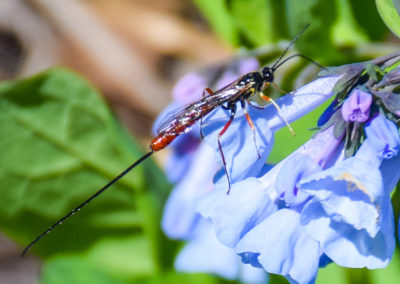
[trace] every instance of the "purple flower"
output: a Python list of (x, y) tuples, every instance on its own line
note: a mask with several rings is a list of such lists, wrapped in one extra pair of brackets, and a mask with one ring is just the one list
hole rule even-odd
[(202, 95), (204, 88), (208, 86), (207, 78), (197, 73), (193, 72), (186, 75), (181, 78), (176, 84), (172, 92), (173, 100), (181, 105), (185, 105), (193, 102), (200, 99)]
[(349, 96), (344, 102), (341, 109), (343, 117), (345, 121), (356, 122), (364, 122), (368, 120), (370, 111), (370, 107), (372, 103), (372, 95), (365, 91), (358, 89), (354, 89)]

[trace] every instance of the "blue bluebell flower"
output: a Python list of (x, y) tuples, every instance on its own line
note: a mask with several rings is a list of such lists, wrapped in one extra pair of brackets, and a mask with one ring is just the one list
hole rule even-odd
[[(224, 244), (235, 249), (242, 257), (242, 261), (249, 263), (256, 267), (263, 267), (267, 272), (278, 273), (294, 279), (298, 279), (298, 273), (306, 268), (297, 266), (304, 261), (300, 258), (293, 263), (283, 264), (273, 257), (265, 257), (264, 252), (271, 251), (263, 236), (267, 236), (279, 226), (287, 223), (278, 217), (282, 214), (288, 214), (288, 218), (299, 219), (299, 212), (281, 212), (281, 206), (280, 201), (286, 197), (286, 202), (296, 204), (294, 196), (300, 199), (300, 195), (294, 187), (290, 197), (289, 191), (283, 195), (284, 182), (295, 185), (301, 176), (318, 169), (338, 158), (337, 149), (340, 144), (333, 135), (331, 127), (317, 136), (293, 154), (264, 174), (258, 165), (253, 164), (247, 177), (233, 184), (230, 194), (226, 196), (226, 185), (222, 183), (217, 183), (214, 190), (198, 200), (196, 209), (205, 217), (209, 218), (213, 223), (218, 239)], [(296, 114), (300, 116), (326, 99), (330, 97), (333, 86), (340, 76), (322, 78), (296, 91), (293, 95), (281, 98), (277, 101), (280, 105), (290, 121), (295, 120)], [(259, 114), (256, 118), (258, 128), (275, 130), (285, 126), (274, 109), (270, 108), (263, 117)], [(283, 226), (282, 230), (287, 229), (286, 235), (290, 234), (289, 231), (299, 233), (298, 237), (311, 246), (316, 243), (311, 237), (305, 238), (306, 234), (301, 231), (299, 227)], [(311, 264), (307, 273), (302, 272), (300, 276), (310, 280), (315, 277), (320, 255), (318, 254), (313, 264)], [(286, 251), (293, 244), (282, 242), (278, 234), (276, 240)], [(254, 240), (258, 236), (257, 244), (266, 244), (257, 251), (253, 250)], [(243, 147), (240, 151), (249, 153), (255, 150), (250, 147)], [(288, 257), (294, 259), (285, 254), (278, 258), (284, 263)], [(291, 108), (284, 104), (285, 100), (292, 100)], [(276, 249), (276, 253), (281, 254), (278, 246), (272, 242), (272, 246)], [(240, 159), (240, 154), (235, 151), (235, 159)], [(241, 130), (241, 135), (245, 136), (251, 134)], [(333, 146), (328, 150), (329, 141), (333, 141)], [(268, 117), (272, 112), (276, 117)], [(308, 154), (313, 155), (314, 159), (309, 158)], [(307, 197), (302, 196), (303, 202)], [(231, 138), (233, 142), (237, 136)], [(277, 180), (281, 181), (277, 187)], [(255, 113), (260, 110), (251, 110)], [(287, 174), (289, 169), (292, 175)], [(321, 151), (316, 151), (317, 146)], [(263, 261), (272, 260), (268, 263)], [(279, 222), (274, 224), (273, 220)], [(276, 262), (272, 263), (274, 258)], [(281, 270), (277, 270), (280, 266)]]
[[(343, 266), (356, 268), (365, 267), (372, 269), (385, 267), (389, 263), (395, 247), (394, 232), (394, 220), (393, 211), (391, 207), (390, 194), (395, 184), (389, 184), (387, 188), (383, 181), (381, 165), (384, 159), (390, 159), (397, 155), (400, 140), (398, 130), (394, 123), (381, 116), (376, 116), (366, 127), (367, 138), (355, 156), (339, 162), (332, 167), (303, 179), (299, 184), (300, 189), (314, 197), (307, 203), (302, 212), (301, 223), (309, 234), (320, 243), (323, 252), (336, 263)], [(391, 149), (391, 155), (383, 154)]]
[[(264, 109), (261, 110), (251, 106), (248, 107), (248, 113), (256, 126), (256, 142), (258, 149), (258, 154), (253, 143), (249, 138), (253, 135), (251, 128), (248, 125), (245, 115), (239, 110), (234, 120), (226, 133), (222, 136), (221, 141), (222, 147), (224, 151), (227, 168), (233, 183), (237, 182), (251, 176), (257, 176), (264, 166), (266, 160), (273, 146), (275, 132), (286, 125), (282, 117), (284, 117), (291, 122), (303, 116), (333, 96), (332, 89), (336, 82), (340, 79), (340, 75), (323, 77), (316, 80), (312, 83), (306, 85), (292, 93), (275, 100), (282, 110), (279, 114), (273, 105), (269, 105)], [(207, 117), (203, 129), (206, 141), (215, 149), (215, 156), (220, 165), (222, 165), (221, 155), (218, 149), (218, 145), (217, 140), (218, 134), (229, 118), (230, 113), (222, 109), (218, 109)], [(226, 177), (220, 181), (225, 183), (226, 189)]]
[(210, 222), (203, 218), (198, 224), (196, 236), (189, 242), (184, 247), (179, 254), (175, 262), (175, 268), (177, 271), (188, 272), (205, 272), (215, 274), (231, 280), (238, 279), (245, 283), (252, 283), (256, 284), (261, 283), (267, 283), (268, 276), (263, 270), (240, 262), (240, 258), (235, 252), (235, 251), (221, 244), (216, 237), (212, 226)]
[[(312, 198), (310, 194), (301, 190), (298, 186), (298, 182), (314, 173), (322, 171), (323, 168), (343, 159), (343, 155), (339, 155), (343, 148), (340, 138), (333, 135), (333, 127), (329, 127), (317, 135), (277, 165), (266, 174), (258, 179), (260, 186), (253, 190), (264, 191), (268, 188), (270, 202), (276, 205), (277, 210), (256, 223), (240, 239), (235, 248), (238, 253), (243, 257), (243, 261), (249, 261), (254, 265), (262, 266), (266, 271), (283, 275), (293, 282), (308, 283), (316, 278), (317, 271), (323, 257), (319, 243), (308, 234), (300, 221), (303, 208)], [(254, 208), (256, 200), (252, 200), (249, 207)]]
[[(391, 259), (395, 245), (394, 218), (390, 198), (391, 192), (400, 178), (399, 150), (400, 140), (398, 127), (394, 122), (399, 110), (400, 101), (397, 94), (391, 92), (390, 101), (384, 92), (385, 86), (371, 79), (363, 86), (355, 86), (366, 65), (359, 64), (335, 69), (339, 78), (334, 89), (336, 96), (320, 123), (321, 129), (312, 139), (266, 173), (262, 171), (263, 165), (251, 156), (251, 147), (243, 147), (244, 142), (234, 145), (239, 136), (250, 136), (239, 123), (227, 144), (229, 158), (238, 165), (230, 168), (234, 181), (230, 195), (224, 195), (226, 185), (217, 182), (214, 190), (197, 201), (197, 210), (212, 221), (218, 239), (225, 245), (234, 249), (241, 256), (244, 263), (263, 268), (268, 272), (284, 275), (291, 283), (314, 283), (318, 270), (331, 262), (347, 267), (375, 269), (385, 267)], [(272, 111), (264, 114), (268, 120), (263, 122), (256, 109), (252, 114), (258, 128), (262, 129), (260, 137), (269, 141), (268, 147), (273, 143), (274, 120), (280, 116)], [(208, 132), (207, 141), (217, 150), (214, 137), (221, 125), (217, 118), (226, 118), (222, 110), (211, 119), (210, 125), (215, 124), (215, 128)], [(385, 77), (380, 81), (397, 82), (397, 72)], [(315, 81), (308, 85), (319, 88), (319, 93), (327, 92), (323, 85), (319, 86)], [(299, 90), (295, 94), (308, 95)], [(287, 114), (290, 121), (294, 118)], [(395, 104), (387, 105), (394, 100)]]

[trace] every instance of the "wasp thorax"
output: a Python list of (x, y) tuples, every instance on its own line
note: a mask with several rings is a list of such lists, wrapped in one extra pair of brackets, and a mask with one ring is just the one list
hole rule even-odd
[(261, 71), (263, 78), (266, 82), (273, 82), (274, 80), (273, 70), (270, 67), (266, 66), (267, 67), (263, 67)]

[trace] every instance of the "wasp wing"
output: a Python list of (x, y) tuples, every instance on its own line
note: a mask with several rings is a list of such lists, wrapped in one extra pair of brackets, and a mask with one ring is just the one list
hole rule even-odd
[(250, 90), (251, 86), (240, 86), (236, 83), (242, 78), (239, 79), (231, 83), (215, 92), (214, 93), (188, 105), (183, 106), (173, 110), (165, 115), (164, 119), (160, 123), (157, 129), (157, 133), (165, 132), (170, 130), (177, 125), (181, 125), (186, 123), (187, 125), (191, 125), (195, 122), (209, 113), (213, 110), (227, 102), (235, 102), (239, 97), (245, 93)]

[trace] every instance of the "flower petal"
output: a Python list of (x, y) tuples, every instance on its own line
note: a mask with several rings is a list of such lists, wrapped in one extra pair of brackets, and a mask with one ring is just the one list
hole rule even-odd
[(176, 239), (190, 239), (195, 233), (195, 229), (200, 216), (194, 210), (193, 200), (205, 193), (212, 188), (212, 177), (216, 169), (215, 161), (214, 160), (212, 150), (207, 144), (202, 144), (196, 153), (192, 163), (185, 176), (181, 181), (174, 189), (169, 197), (165, 206), (162, 222), (162, 226), (163, 230), (168, 237)]
[(354, 89), (349, 96), (344, 102), (341, 109), (343, 118), (345, 121), (356, 122), (364, 122), (368, 120), (370, 111), (370, 107), (372, 103), (372, 95), (360, 89)]
[(321, 204), (317, 201), (312, 201), (305, 206), (302, 215), (302, 224), (307, 228), (307, 232), (321, 244), (321, 248), (324, 253), (336, 263), (342, 266), (354, 268), (359, 268), (366, 267), (370, 269), (383, 268), (389, 263), (395, 247), (392, 215), (390, 202), (386, 203), (382, 219), (382, 229), (373, 238), (364, 230), (356, 230), (351, 226), (342, 222), (337, 222), (327, 215)]
[(270, 216), (246, 234), (236, 247), (236, 251), (240, 254), (246, 253), (255, 255), (260, 263), (267, 272), (279, 274), (286, 276), (300, 283), (308, 283), (313, 280), (316, 276), (319, 265), (320, 254), (320, 250), (318, 242), (311, 238), (300, 224), (300, 215), (297, 213), (288, 209), (281, 209)]
[[(339, 80), (340, 76), (327, 76), (316, 80), (308, 84), (297, 90), (292, 94), (279, 98), (276, 102), (281, 108), (282, 111), (278, 114), (276, 108), (272, 105), (268, 105), (264, 110), (249, 107), (248, 112), (256, 127), (256, 144), (261, 157), (259, 158), (253, 142), (253, 132), (249, 126), (245, 116), (240, 110), (240, 106), (238, 104), (238, 112), (233, 122), (226, 132), (221, 138), (221, 142), (227, 166), (232, 182), (240, 181), (246, 177), (253, 176), (259, 173), (272, 147), (273, 141), (273, 132), (286, 125), (282, 119), (283, 116), (289, 121), (294, 121), (307, 113), (328, 99), (333, 95), (332, 89), (336, 82)], [(220, 164), (222, 164), (222, 160), (217, 141), (218, 135), (229, 119), (230, 112), (220, 109), (207, 116), (204, 121), (204, 132), (206, 136), (206, 141), (216, 150), (216, 157)]]
[(172, 93), (174, 101), (179, 103), (181, 105), (185, 105), (201, 99), (204, 88), (208, 86), (207, 79), (203, 76), (196, 72), (192, 72), (184, 76), (176, 83)]
[(196, 202), (196, 209), (203, 217), (211, 219), (218, 238), (222, 243), (233, 248), (244, 234), (271, 213), (277, 209), (276, 205), (271, 201), (269, 196), (265, 189), (264, 185), (254, 178), (249, 178), (238, 183), (234, 184), (229, 195), (227, 195), (225, 187), (216, 188), (208, 194), (200, 198)]
[(238, 258), (232, 249), (228, 248), (220, 243), (216, 238), (211, 226), (206, 222), (202, 224), (198, 234), (194, 239), (188, 242), (178, 255), (175, 261), (175, 269), (178, 271), (195, 273), (193, 272), (211, 273), (219, 275), (227, 279), (234, 279), (238, 277), (239, 271), (239, 263)]
[(339, 163), (330, 169), (317, 173), (306, 178), (299, 183), (299, 188), (317, 199), (329, 217), (338, 222), (342, 222), (351, 225), (357, 230), (366, 229), (371, 236), (375, 236), (380, 227), (375, 223), (379, 216), (377, 205), (382, 198), (383, 192), (383, 181), (379, 169), (370, 165), (359, 159), (355, 158), (350, 158)]
[(394, 122), (386, 118), (382, 115), (378, 115), (368, 123), (365, 127), (366, 136), (368, 137), (371, 144), (379, 155), (381, 158), (389, 159), (398, 154), (400, 142), (399, 132), (398, 128)]

